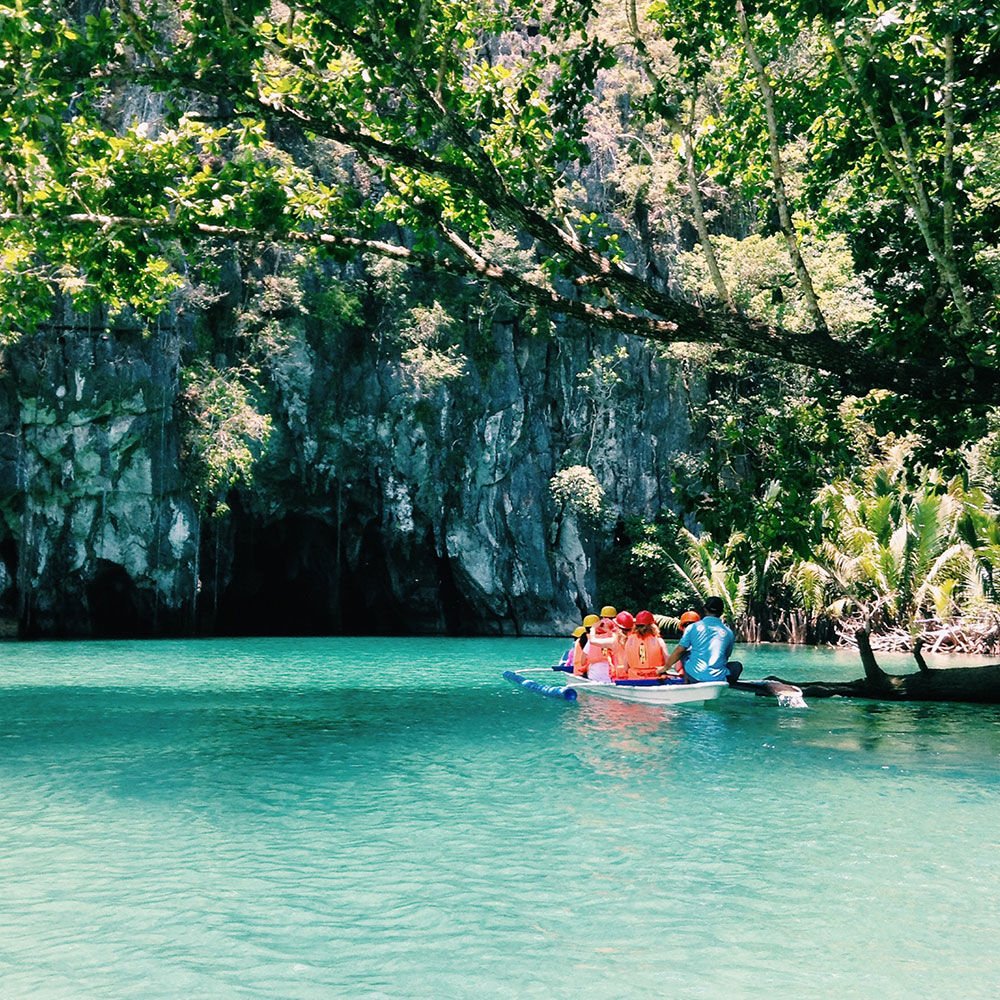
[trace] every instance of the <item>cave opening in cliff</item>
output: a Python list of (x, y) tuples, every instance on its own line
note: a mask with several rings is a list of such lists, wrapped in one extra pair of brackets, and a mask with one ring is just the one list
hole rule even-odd
[(437, 575), (440, 601), (446, 628), (448, 634), (457, 636), (477, 634), (483, 630), (475, 625), (479, 618), (463, 597), (457, 584), (450, 559), (446, 555), (437, 559)]
[(341, 635), (476, 634), (477, 626), (473, 611), (462, 597), (447, 556), (437, 556), (431, 531), (416, 532), (401, 549), (386, 550), (383, 524), (374, 519), (362, 524), (346, 517), (339, 527), (317, 514), (291, 513), (265, 524), (237, 501), (231, 503), (231, 520), (217, 536), (213, 529), (203, 534), (200, 572), (199, 619), (202, 632), (233, 635)]
[(341, 605), (345, 631), (360, 634), (400, 634), (404, 631), (399, 624), (398, 609), (390, 606), (387, 600), (388, 588), (388, 574), (386, 566), (386, 557), (379, 526), (375, 521), (369, 521), (361, 534), (353, 567), (342, 565), (342, 580)]
[(230, 572), (221, 574), (229, 580), (215, 592), (212, 545), (202, 559), (203, 588), (200, 600), (203, 624), (216, 633), (235, 635), (325, 635), (343, 632), (336, 564), (336, 531), (321, 518), (302, 514), (290, 514), (266, 525), (233, 504), (232, 562)]
[(135, 583), (123, 566), (98, 558), (93, 576), (87, 586), (85, 596), (89, 622), (89, 633), (95, 637), (122, 638), (153, 635), (154, 631), (153, 619), (148, 596), (140, 592)]
[(384, 528), (378, 521), (369, 521), (357, 542), (355, 561), (356, 569), (346, 570), (341, 582), (342, 608), (346, 630), (361, 634), (394, 635), (471, 635), (477, 633), (477, 617), (460, 592), (448, 557), (437, 554), (432, 530), (426, 525), (409, 533), (407, 543), (390, 550), (386, 548)]
[[(17, 584), (19, 562), (17, 545), (15, 539), (9, 535), (0, 539), (0, 614), (7, 615), (16, 615), (19, 599)], [(2, 592), (7, 581), (6, 594)]]

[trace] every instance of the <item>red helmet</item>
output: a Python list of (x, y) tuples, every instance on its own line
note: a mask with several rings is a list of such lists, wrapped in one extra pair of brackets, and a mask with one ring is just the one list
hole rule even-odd
[(651, 612), (647, 610), (641, 610), (635, 617), (635, 625), (655, 625), (655, 620)]
[(693, 611), (686, 611), (681, 615), (679, 620), (681, 632), (686, 626), (695, 622), (700, 621), (700, 615)]
[(629, 631), (633, 628), (635, 622), (632, 615), (627, 611), (620, 611), (615, 618), (615, 621), (622, 630)]

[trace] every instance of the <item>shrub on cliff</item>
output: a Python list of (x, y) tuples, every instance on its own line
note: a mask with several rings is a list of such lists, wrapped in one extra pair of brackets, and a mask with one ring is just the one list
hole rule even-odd
[(557, 472), (550, 481), (550, 491), (553, 498), (565, 511), (569, 511), (592, 523), (599, 522), (603, 512), (604, 492), (592, 470), (585, 466), (574, 465)]
[(245, 369), (219, 371), (206, 363), (185, 369), (182, 375), (182, 389), (179, 399), (181, 413), (183, 446), (182, 459), (188, 470), (188, 481), (199, 509), (216, 517), (227, 513), (226, 496), (237, 484), (247, 485), (252, 481), (254, 467), (270, 437), (272, 418), (259, 412), (254, 406), (252, 372)]

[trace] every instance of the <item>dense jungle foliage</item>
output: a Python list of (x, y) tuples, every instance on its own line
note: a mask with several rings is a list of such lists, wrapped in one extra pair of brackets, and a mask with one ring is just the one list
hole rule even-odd
[[(49, 323), (61, 299), (109, 323), (181, 309), (198, 311), (205, 343), (187, 375), (189, 457), (203, 507), (224, 511), (226, 490), (249, 477), (271, 429), (253, 407), (261, 373), (281, 350), (281, 311), (304, 300), (354, 329), (358, 296), (333, 265), (361, 265), (388, 288), (394, 267), (446, 273), (472, 290), (487, 282), (543, 334), (556, 321), (589, 325), (655, 341), (679, 369), (710, 386), (692, 415), (706, 444), (701, 455), (677, 455), (672, 508), (653, 524), (622, 523), (603, 505), (583, 441), (553, 482), (553, 497), (572, 506), (608, 539), (602, 589), (619, 602), (673, 611), (700, 594), (723, 592), (744, 638), (831, 638), (837, 624), (860, 617), (903, 642), (922, 629), (943, 643), (972, 635), (984, 645), (1000, 643), (994, 570), (1000, 547), (996, 502), (1000, 473), (998, 310), (1000, 303), (1000, 13), (990, 4), (928, 0), (786, 0), (765, 4), (711, 0), (507, 0), (498, 3), (217, 0), (10, 1), (0, 2), (1, 332), (9, 341)], [(391, 336), (417, 380), (461, 378), (449, 332), (467, 313), (431, 298), (408, 303)], [(242, 309), (243, 331), (214, 329), (211, 319), (226, 250), (234, 247), (256, 279)], [(579, 374), (591, 406), (611, 407), (620, 392), (613, 353)]]

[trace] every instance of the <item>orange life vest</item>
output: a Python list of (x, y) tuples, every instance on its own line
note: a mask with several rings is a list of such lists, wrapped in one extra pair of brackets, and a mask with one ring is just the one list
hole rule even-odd
[(625, 647), (625, 660), (628, 680), (639, 680), (654, 679), (658, 676), (657, 671), (658, 667), (665, 665), (667, 656), (663, 641), (659, 637), (652, 635), (641, 637), (633, 633), (628, 637)]
[(617, 643), (615, 630), (612, 623), (603, 619), (591, 629), (588, 643), (584, 652), (587, 676), (593, 679), (611, 679), (615, 676), (616, 650)]
[(614, 663), (613, 651), (613, 647), (600, 645), (592, 639), (588, 644), (584, 652), (584, 657), (587, 665), (595, 663), (607, 663), (610, 665)]
[(633, 633), (628, 633), (620, 632), (617, 638), (617, 642), (616, 649), (620, 651), (622, 655), (624, 659), (624, 651), (628, 637)]
[(612, 672), (612, 678), (618, 680), (627, 678), (627, 664), (626, 657), (627, 641), (632, 633), (625, 633), (620, 628), (617, 630), (616, 641), (613, 647), (613, 656), (615, 668)]

